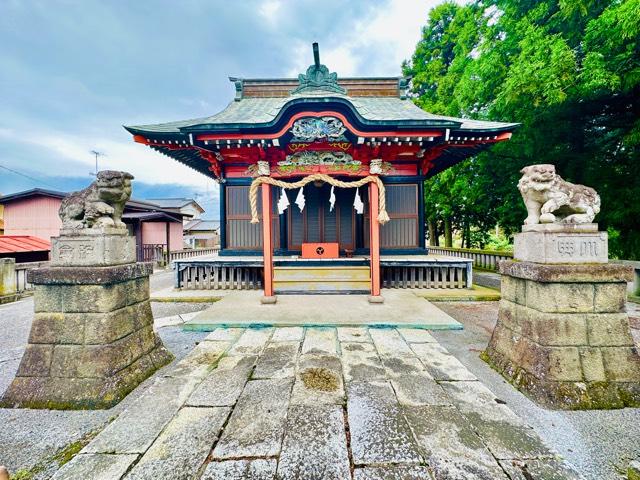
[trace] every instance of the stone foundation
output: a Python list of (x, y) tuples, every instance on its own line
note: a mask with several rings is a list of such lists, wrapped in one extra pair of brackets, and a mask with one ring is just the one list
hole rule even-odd
[[(0, 405), (33, 408), (71, 409), (107, 408), (114, 405), (159, 368), (171, 361), (172, 355), (166, 350), (153, 330), (153, 319), (149, 299), (149, 275), (152, 271), (152, 264), (129, 263), (124, 265), (102, 266), (57, 266), (38, 269), (30, 272), (29, 280), (35, 287), (34, 297), (35, 313), (27, 347), (14, 380), (0, 401)], [(100, 245), (105, 245), (104, 237), (96, 237), (97, 247), (91, 251), (98, 252), (95, 263), (103, 263), (105, 250), (100, 250)], [(122, 259), (131, 257), (127, 240), (115, 240), (126, 252), (108, 254)], [(79, 258), (79, 263), (87, 262), (85, 258)], [(58, 256), (57, 265), (63, 261)], [(72, 254), (77, 255), (78, 246)]]
[(500, 264), (502, 279), (502, 296), (497, 324), (484, 357), (494, 367), (521, 390), (527, 393), (540, 403), (549, 407), (567, 409), (606, 409), (640, 405), (640, 357), (634, 345), (625, 308), (626, 300), (626, 282), (632, 278), (632, 268), (616, 264), (549, 265), (527, 262), (505, 261)]

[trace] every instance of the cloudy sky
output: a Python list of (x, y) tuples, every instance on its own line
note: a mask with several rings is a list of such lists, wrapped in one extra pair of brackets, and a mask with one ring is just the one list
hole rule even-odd
[(160, 0), (0, 0), (0, 192), (5, 194), (36, 187), (69, 190), (81, 188), (90, 182), (95, 162), (91, 149), (104, 153), (99, 159), (100, 169), (125, 169), (135, 175), (134, 196), (138, 198), (193, 196), (207, 209), (208, 218), (217, 218), (217, 186), (213, 181), (133, 141), (121, 125), (163, 122), (205, 116), (221, 111), (232, 98), (235, 91), (227, 76), (254, 77), (296, 76), (312, 62), (311, 42), (320, 42), (321, 61), (340, 76), (399, 75), (402, 60), (411, 56), (429, 10), (441, 0), (381, 0), (377, 1), (301, 0), (184, 0), (178, 1)]

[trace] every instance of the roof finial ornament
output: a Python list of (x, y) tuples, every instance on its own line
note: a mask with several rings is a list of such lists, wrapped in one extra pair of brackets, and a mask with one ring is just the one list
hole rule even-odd
[(320, 69), (321, 66), (320, 61), (319, 48), (319, 44), (315, 41), (312, 45), (314, 58), (314, 62), (315, 64), (316, 70)]
[(326, 66), (320, 63), (319, 47), (317, 42), (313, 42), (313, 46), (314, 64), (310, 65), (305, 74), (298, 75), (299, 85), (296, 89), (291, 91), (291, 94), (302, 93), (312, 91), (328, 91), (341, 94), (347, 94), (346, 90), (338, 84), (336, 72), (330, 72)]

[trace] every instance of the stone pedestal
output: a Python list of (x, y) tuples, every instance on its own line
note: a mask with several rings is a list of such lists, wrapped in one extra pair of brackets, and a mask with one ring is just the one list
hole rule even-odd
[(16, 300), (16, 292), (15, 261), (13, 258), (0, 258), (0, 304), (6, 303)]
[(547, 264), (608, 263), (608, 244), (606, 232), (598, 232), (596, 224), (538, 224), (523, 226), (522, 233), (514, 235), (514, 259), (519, 260)]
[[(554, 263), (546, 264), (527, 261), (505, 261), (500, 263), (502, 297), (497, 324), (484, 358), (511, 382), (544, 406), (566, 409), (602, 409), (640, 406), (640, 359), (631, 336), (626, 308), (626, 283), (632, 279), (632, 268), (618, 264), (579, 263), (581, 258), (573, 257), (575, 263), (556, 264), (554, 260), (558, 237), (550, 236), (542, 252), (516, 252), (513, 257), (520, 258), (540, 255)], [(566, 241), (577, 244), (583, 241), (582, 233)], [(562, 233), (571, 237), (571, 231)]]
[(147, 377), (171, 360), (172, 356), (163, 346), (153, 329), (153, 319), (149, 299), (149, 275), (152, 271), (152, 264), (135, 262), (135, 245), (125, 231), (99, 235), (81, 232), (53, 239), (52, 266), (31, 271), (28, 279), (35, 287), (34, 297), (35, 313), (28, 343), (16, 376), (0, 402), (4, 406), (63, 409), (107, 408), (115, 404)]

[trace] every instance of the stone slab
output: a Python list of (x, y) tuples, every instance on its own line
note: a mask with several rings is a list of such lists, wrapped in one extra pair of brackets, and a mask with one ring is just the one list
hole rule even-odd
[(121, 414), (101, 432), (97, 436), (92, 442), (83, 449), (82, 453), (144, 453), (155, 440), (165, 426), (173, 417), (191, 393), (197, 384), (196, 380), (188, 377), (178, 378), (166, 378), (160, 378), (148, 391)]
[(585, 264), (608, 263), (608, 237), (606, 232), (597, 232), (593, 233), (575, 232), (530, 231), (514, 235), (514, 260), (548, 264)]
[(337, 336), (335, 328), (310, 328), (306, 329), (304, 341), (302, 347), (302, 354), (308, 354), (310, 353), (336, 355), (337, 351)]
[(338, 340), (341, 342), (370, 342), (372, 341), (368, 332), (368, 329), (363, 327), (337, 327)]
[(254, 460), (239, 460), (213, 461), (208, 464), (201, 480), (244, 480), (248, 479), (255, 480), (271, 480), (275, 479), (277, 464), (276, 459), (258, 459)]
[(95, 266), (118, 265), (136, 262), (136, 240), (134, 236), (124, 235), (63, 235), (51, 238), (51, 266)]
[(499, 459), (533, 459), (545, 456), (549, 457), (553, 454), (544, 444), (538, 435), (504, 404), (499, 401), (491, 391), (480, 382), (460, 382), (442, 382), (441, 385), (451, 398), (454, 404), (462, 413), (495, 457)]
[(278, 455), (280, 451), (289, 400), (293, 379), (271, 379), (267, 380), (252, 380), (247, 383), (228, 422), (220, 439), (213, 452), (213, 459), (227, 459), (251, 457), (265, 457)]
[(260, 304), (261, 291), (231, 291), (182, 327), (187, 330), (210, 331), (221, 326), (234, 327), (266, 326), (283, 327), (303, 326), (308, 327), (319, 327), (398, 326), (437, 329), (462, 329), (462, 325), (450, 316), (422, 297), (427, 290), (397, 289), (384, 289), (385, 303), (373, 305), (368, 303), (366, 295), (332, 295), (330, 299), (325, 295), (279, 295), (277, 304), (265, 306)]
[(393, 467), (376, 467), (356, 468), (354, 471), (354, 480), (429, 480), (433, 478), (429, 469), (423, 466), (395, 466)]
[(466, 479), (471, 478), (479, 480), (509, 480), (496, 460), (470, 426), (467, 420), (454, 406), (423, 406), (404, 408), (406, 418), (429, 465), (434, 473), (436, 479), (441, 480)]
[(428, 330), (420, 329), (399, 328), (398, 331), (402, 336), (406, 342), (411, 343), (437, 343), (436, 339), (434, 338)]
[(16, 294), (15, 265), (15, 259), (11, 258), (0, 258), (0, 298), (5, 297), (7, 298), (12, 297)]
[(499, 263), (499, 270), (502, 275), (507, 275), (511, 277), (545, 283), (626, 283), (633, 280), (634, 269), (630, 266), (619, 264), (565, 265), (546, 265), (530, 262), (505, 260)]
[[(205, 337), (205, 341), (227, 341), (231, 342), (236, 341), (239, 337), (245, 330), (241, 328), (218, 328)], [(193, 312), (193, 316), (191, 317), (196, 316), (198, 312)]]
[(283, 327), (275, 330), (275, 331), (271, 339), (272, 342), (295, 341), (302, 341), (304, 334), (304, 327)]
[(564, 223), (548, 223), (540, 224), (523, 225), (521, 231), (524, 232), (541, 232), (564, 233), (598, 233), (598, 223), (592, 223), (572, 224)]
[(380, 356), (413, 356), (414, 354), (397, 330), (393, 329), (375, 329), (371, 328), (369, 331), (376, 349)]
[(228, 352), (228, 355), (260, 355), (273, 334), (274, 329), (270, 328), (247, 328)]
[(537, 480), (584, 480), (582, 476), (559, 461), (554, 459), (545, 459), (541, 460), (529, 460), (523, 461), (515, 460), (503, 460), (499, 462), (506, 473), (510, 476), (511, 480), (529, 480), (533, 478)]
[(297, 358), (300, 347), (300, 341), (294, 341), (292, 342), (270, 342), (266, 347), (259, 359), (255, 367), (252, 377), (254, 379), (279, 378), (294, 377), (295, 375)]
[(345, 343), (341, 343), (341, 356), (345, 382), (359, 381), (382, 380), (386, 379), (386, 372), (373, 345), (366, 343)]
[(461, 380), (476, 380), (476, 378), (464, 365), (439, 344), (422, 343), (420, 344), (411, 344), (411, 348), (427, 369), (434, 379), (439, 381), (448, 380), (460, 381)]
[(127, 480), (188, 480), (194, 478), (207, 457), (230, 411), (229, 407), (196, 408), (192, 407), (183, 407), (127, 476)]
[(70, 461), (61, 467), (50, 480), (83, 480), (87, 479), (96, 480), (109, 480), (120, 479), (137, 459), (139, 455), (135, 454), (78, 454)]
[[(328, 404), (343, 405), (345, 396), (342, 374), (342, 368), (340, 360), (337, 356), (317, 354), (307, 354), (299, 357), (296, 379), (293, 388), (291, 399), (291, 404), (317, 405)], [(309, 381), (305, 374), (318, 376), (320, 374), (325, 381), (315, 382)]]
[(420, 374), (425, 376), (433, 380), (433, 378), (425, 368), (421, 361), (414, 355), (404, 355), (402, 356), (380, 356), (383, 365), (387, 375), (391, 379), (407, 375)]
[(214, 341), (204, 341), (199, 344), (185, 357), (173, 366), (169, 371), (164, 373), (165, 376), (178, 378), (183, 377), (191, 377), (201, 379), (205, 378), (217, 366), (218, 362), (228, 349), (231, 344), (230, 342)]
[(388, 382), (353, 382), (347, 386), (347, 407), (351, 438), (351, 445), (353, 460), (356, 465), (377, 464), (419, 464), (422, 460), (409, 427), (405, 420), (392, 388)]
[(415, 373), (396, 376), (390, 380), (400, 404), (408, 406), (437, 405), (450, 405), (451, 401), (442, 388), (431, 376), (425, 373)]
[(257, 357), (253, 356), (234, 356), (222, 358), (218, 363), (218, 367), (209, 374), (197, 387), (193, 392), (187, 401), (187, 405), (192, 406), (207, 406), (211, 407), (220, 406), (234, 406), (250, 376)]
[(299, 405), (290, 407), (287, 418), (286, 431), (278, 464), (277, 477), (281, 480), (310, 480), (314, 479), (333, 480), (342, 480), (350, 477), (350, 465), (348, 456), (344, 417), (342, 407), (333, 405), (324, 405), (310, 406)]
[[(106, 285), (139, 278), (147, 277), (153, 273), (153, 265), (149, 263), (138, 262), (112, 266), (98, 266), (91, 268), (72, 266), (59, 266), (43, 267), (27, 271), (27, 276), (30, 283), (38, 285)], [(148, 290), (146, 298), (150, 297), (149, 296)]]

